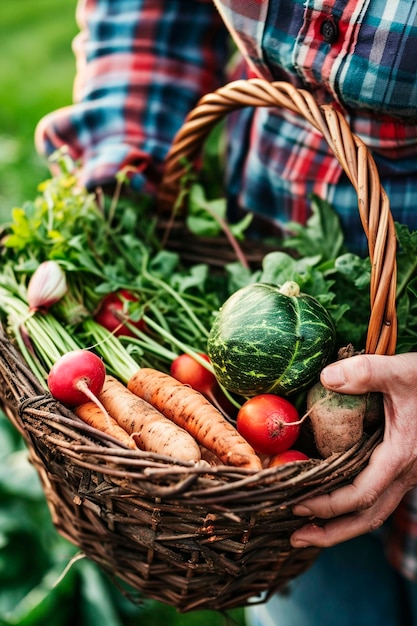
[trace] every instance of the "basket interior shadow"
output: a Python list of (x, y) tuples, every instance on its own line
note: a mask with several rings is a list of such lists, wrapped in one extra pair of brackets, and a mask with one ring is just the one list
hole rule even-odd
[[(1, 406), (26, 441), (31, 460), (40, 476), (53, 521), (58, 531), (96, 563), (117, 583), (121, 581), (140, 596), (160, 601), (175, 607), (181, 612), (199, 609), (226, 610), (266, 599), (311, 565), (319, 551), (315, 548), (294, 550), (289, 543), (290, 534), (305, 522), (292, 514), (292, 506), (307, 495), (328, 492), (351, 481), (366, 465), (372, 452), (381, 440), (383, 427), (363, 439), (350, 450), (323, 460), (312, 460), (259, 471), (223, 466), (208, 468), (206, 464), (179, 462), (161, 455), (129, 450), (110, 437), (86, 425), (72, 412), (46, 394), (8, 337), (1, 331), (0, 370)], [(380, 184), (375, 164), (363, 143), (351, 133), (343, 117), (329, 106), (319, 107), (310, 95), (283, 83), (269, 83), (255, 79), (230, 84), (205, 97), (190, 114), (174, 142), (166, 163), (166, 171), (159, 198), (161, 206), (173, 206), (183, 171), (183, 157), (192, 163), (199, 153), (203, 141), (215, 123), (228, 112), (243, 106), (284, 106), (304, 116), (327, 140), (357, 192), (359, 211), (368, 240), (371, 263), (371, 306), (366, 349), (368, 353), (391, 354), (395, 351), (396, 337), (395, 287), (396, 283), (395, 231), (388, 200)]]

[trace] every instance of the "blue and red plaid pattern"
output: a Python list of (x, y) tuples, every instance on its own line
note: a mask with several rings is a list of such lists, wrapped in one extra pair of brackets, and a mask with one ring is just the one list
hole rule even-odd
[[(409, 0), (214, 0), (138, 0), (78, 0), (77, 15), (80, 32), (74, 42), (77, 65), (73, 104), (47, 115), (38, 125), (35, 142), (40, 153), (48, 155), (64, 144), (81, 165), (80, 179), (89, 188), (112, 181), (116, 173), (127, 164), (137, 169), (131, 181), (135, 190), (153, 191), (160, 175), (163, 159), (187, 113), (201, 97), (233, 78), (241, 76), (260, 76), (270, 80), (284, 80), (312, 92), (319, 103), (330, 102), (343, 111), (353, 131), (362, 138), (373, 153), (396, 220), (417, 228), (417, 3)], [(306, 221), (309, 211), (309, 195), (313, 192), (327, 198), (340, 214), (348, 245), (355, 251), (367, 252), (357, 209), (356, 194), (339, 167), (328, 145), (307, 123), (288, 112), (262, 108), (235, 113), (229, 125), (228, 191), (239, 206), (264, 215), (283, 227), (288, 220)], [(406, 514), (399, 509), (396, 541), (392, 549), (392, 560), (412, 577), (417, 573), (416, 510), (409, 504)], [(244, 62), (231, 65), (232, 38)]]
[[(47, 155), (61, 145), (68, 145), (73, 157), (81, 162), (81, 182), (91, 187), (111, 181), (122, 166), (131, 165), (137, 169), (131, 183), (134, 189), (152, 191), (160, 175), (162, 161), (185, 116), (201, 96), (238, 75), (227, 74), (231, 35), (245, 60), (244, 75), (258, 75), (270, 80), (287, 80), (312, 92), (319, 102), (333, 102), (344, 111), (353, 131), (374, 151), (384, 187), (389, 189), (394, 218), (417, 228), (415, 193), (417, 136), (417, 66), (414, 53), (417, 42), (417, 3), (406, 0), (321, 0), (216, 0), (217, 10), (211, 0), (80, 0), (76, 11), (80, 32), (74, 42), (77, 65), (73, 104), (45, 117), (37, 128), (36, 143), (40, 152)], [(304, 222), (309, 212), (309, 194), (313, 192), (331, 199), (339, 213), (353, 250), (365, 252), (366, 244), (357, 213), (356, 198), (326, 142), (307, 123), (286, 112), (264, 109), (235, 115), (230, 133), (228, 168), (229, 191), (242, 207), (267, 216), (283, 226), (290, 219)], [(325, 41), (322, 28), (330, 21), (336, 27), (336, 41)]]

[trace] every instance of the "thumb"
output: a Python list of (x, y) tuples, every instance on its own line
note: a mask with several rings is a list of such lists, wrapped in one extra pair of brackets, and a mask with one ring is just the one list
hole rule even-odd
[(417, 355), (412, 353), (399, 355), (359, 355), (340, 360), (327, 366), (322, 370), (320, 380), (325, 387), (338, 392), (352, 394), (360, 394), (375, 391), (386, 393), (397, 390), (401, 387), (415, 387), (417, 372)]

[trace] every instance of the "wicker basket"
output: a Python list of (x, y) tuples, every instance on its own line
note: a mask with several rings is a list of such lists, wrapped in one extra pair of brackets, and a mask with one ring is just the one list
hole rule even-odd
[[(312, 564), (318, 552), (315, 548), (294, 550), (289, 543), (290, 534), (306, 521), (292, 515), (292, 505), (308, 495), (328, 492), (351, 481), (365, 465), (382, 437), (382, 427), (347, 452), (322, 461), (315, 460), (258, 471), (221, 466), (207, 470), (207, 466), (176, 462), (163, 456), (125, 449), (110, 438), (84, 424), (70, 411), (48, 396), (30, 371), (9, 339), (1, 332), (0, 373), (1, 403), (6, 413), (26, 440), (31, 461), (39, 472), (53, 521), (58, 531), (105, 571), (119, 585), (119, 580), (141, 596), (159, 600), (183, 612), (198, 609), (229, 609), (264, 600)], [(351, 133), (343, 117), (330, 106), (318, 107), (311, 96), (286, 84), (252, 80), (232, 83), (205, 97), (191, 113), (174, 142), (166, 163), (166, 172), (160, 194), (160, 204), (171, 206), (176, 197), (184, 166), (183, 157), (192, 162), (198, 157), (204, 139), (218, 120), (230, 111), (245, 106), (283, 106), (302, 115), (325, 137), (357, 192), (360, 215), (368, 239), (371, 262), (371, 307), (366, 350), (370, 353), (390, 354), (395, 351), (396, 335), (395, 287), (396, 283), (395, 232), (387, 198), (381, 187), (376, 167), (364, 144)]]

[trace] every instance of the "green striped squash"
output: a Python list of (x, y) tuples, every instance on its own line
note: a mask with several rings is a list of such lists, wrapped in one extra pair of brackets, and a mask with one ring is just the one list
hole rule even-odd
[(300, 293), (297, 283), (289, 282), (281, 287), (265, 283), (255, 283), (238, 290), (220, 308), (209, 335), (207, 349), (218, 381), (229, 391), (250, 397), (263, 393), (274, 393), (278, 395), (290, 395), (306, 387), (317, 379), (320, 371), (328, 361), (335, 345), (335, 328), (329, 313), (314, 297)]

